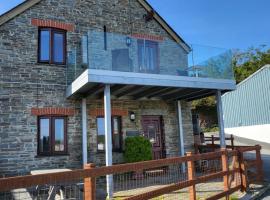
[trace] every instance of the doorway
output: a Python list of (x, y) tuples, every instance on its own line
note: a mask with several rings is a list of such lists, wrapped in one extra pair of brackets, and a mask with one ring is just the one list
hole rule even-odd
[(142, 121), (141, 119), (144, 136), (145, 137), (150, 140), (150, 141), (152, 145), (152, 153), (153, 159), (160, 159), (165, 158), (164, 132), (163, 133), (162, 118), (161, 116), (142, 116)]

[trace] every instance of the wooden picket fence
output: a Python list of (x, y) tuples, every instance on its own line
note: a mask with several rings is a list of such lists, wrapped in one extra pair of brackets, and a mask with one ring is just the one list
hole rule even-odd
[[(206, 199), (218, 199), (224, 197), (229, 198), (229, 195), (239, 190), (246, 191), (251, 181), (251, 180), (248, 174), (252, 167), (257, 172), (256, 181), (263, 181), (263, 177), (262, 162), (260, 153), (261, 147), (257, 145), (256, 146), (246, 147), (240, 147), (234, 150), (222, 149), (218, 151), (208, 153), (198, 154), (189, 153), (185, 156), (133, 163), (116, 165), (105, 167), (97, 167), (93, 164), (86, 165), (84, 169), (55, 173), (36, 175), (31, 175), (15, 177), (5, 178), (0, 179), (0, 193), (7, 192), (20, 188), (27, 188), (42, 185), (59, 184), (66, 182), (77, 180), (83, 180), (83, 199), (92, 200), (96, 200), (96, 189), (97, 191), (96, 178), (104, 176), (122, 173), (144, 171), (155, 168), (155, 169), (173, 165), (178, 165), (185, 164), (187, 173), (187, 180), (181, 180), (150, 191), (145, 191), (139, 194), (129, 196), (124, 198), (127, 200), (143, 200), (150, 199), (161, 196), (168, 193), (180, 190), (184, 188), (188, 188), (189, 198), (191, 200), (196, 200), (196, 185), (202, 183), (218, 178), (223, 179), (223, 191)], [(212, 160), (219, 160), (221, 163), (221, 170), (200, 176), (196, 176), (196, 165), (202, 161), (209, 161)], [(244, 153), (254, 151), (255, 151), (256, 159), (255, 161), (246, 162), (244, 158)], [(235, 177), (239, 175), (240, 179), (238, 181)]]

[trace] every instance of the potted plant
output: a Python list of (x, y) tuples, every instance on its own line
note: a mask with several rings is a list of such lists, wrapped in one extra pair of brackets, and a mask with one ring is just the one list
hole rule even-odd
[[(130, 163), (144, 161), (151, 160), (152, 158), (152, 146), (149, 140), (141, 136), (136, 136), (134, 137), (127, 137), (125, 140), (125, 145), (124, 158), (125, 162)], [(137, 171), (133, 176), (134, 179), (142, 179), (143, 177), (143, 171)]]

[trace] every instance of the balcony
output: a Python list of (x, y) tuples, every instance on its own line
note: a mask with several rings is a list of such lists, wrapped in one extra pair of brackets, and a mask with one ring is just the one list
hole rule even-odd
[(196, 45), (187, 45), (183, 43), (177, 43), (168, 38), (144, 34), (138, 34), (124, 35), (113, 33), (107, 33), (93, 30), (81, 38), (81, 43), (80, 47), (71, 49), (68, 53), (67, 80), (68, 89), (67, 94), (68, 97), (72, 96), (77, 93), (85, 93), (98, 84), (107, 84), (116, 85), (114, 84), (126, 85), (150, 87), (162, 87), (183, 88), (211, 90), (231, 90), (235, 88), (235, 83), (231, 64), (232, 58), (232, 54), (230, 50)]

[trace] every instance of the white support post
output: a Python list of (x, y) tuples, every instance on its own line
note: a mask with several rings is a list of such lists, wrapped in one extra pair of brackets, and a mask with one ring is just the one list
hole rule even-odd
[(224, 129), (223, 112), (221, 96), (221, 92), (219, 89), (216, 94), (217, 110), (218, 119), (219, 129), (220, 144), (220, 148), (226, 148), (225, 135)]
[[(106, 166), (111, 166), (112, 164), (112, 144), (111, 117), (111, 102), (110, 89), (110, 85), (105, 85), (104, 94), (104, 111), (105, 117), (104, 115), (105, 123), (105, 142), (106, 160)], [(107, 194), (109, 199), (112, 199), (113, 197), (113, 177), (112, 175), (108, 175), (106, 176), (107, 188)]]
[(82, 150), (83, 156), (82, 154), (83, 160), (83, 165), (86, 165), (87, 163), (87, 115), (86, 100), (84, 97), (82, 100)]
[[(181, 102), (179, 101), (177, 101), (177, 105), (178, 117), (179, 135), (179, 143), (180, 147), (179, 150), (179, 154), (180, 156), (184, 156), (185, 155), (184, 144), (184, 139), (183, 126), (182, 115)], [(182, 171), (185, 172), (186, 170), (185, 163), (182, 163)]]

